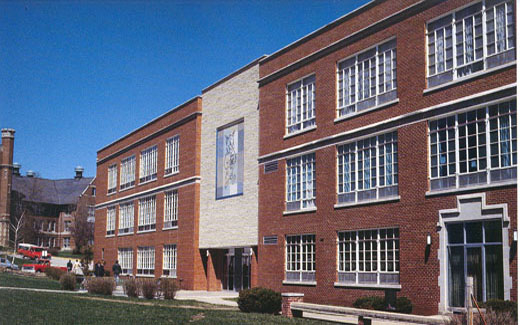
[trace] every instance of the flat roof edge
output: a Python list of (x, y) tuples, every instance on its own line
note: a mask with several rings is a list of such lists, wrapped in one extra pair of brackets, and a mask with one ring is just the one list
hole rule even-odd
[(150, 125), (160, 119), (174, 111), (183, 107), (198, 99), (202, 99), (201, 95), (196, 95), (198, 96), (193, 97), (186, 101), (178, 105), (157, 117), (134, 130), (126, 134), (114, 141), (98, 150), (97, 149), (97, 154), (106, 149), (126, 138), (139, 131)]

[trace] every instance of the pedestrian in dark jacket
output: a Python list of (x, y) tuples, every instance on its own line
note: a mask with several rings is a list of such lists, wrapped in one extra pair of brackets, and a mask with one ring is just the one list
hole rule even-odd
[(112, 269), (116, 283), (117, 284), (119, 280), (119, 274), (123, 273), (122, 272), (121, 266), (119, 264), (117, 259), (112, 268)]
[(69, 260), (67, 264), (67, 268), (68, 272), (71, 272), (73, 265), (70, 259)]

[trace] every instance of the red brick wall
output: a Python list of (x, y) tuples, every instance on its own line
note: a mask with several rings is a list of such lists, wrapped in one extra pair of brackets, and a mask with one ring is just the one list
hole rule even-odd
[[(337, 170), (335, 145), (316, 150), (316, 212), (283, 216), (285, 193), (285, 159), (279, 160), (279, 170), (265, 175), (261, 164), (259, 172), (259, 268), (258, 284), (285, 292), (305, 292), (305, 301), (310, 302), (350, 306), (357, 297), (372, 295), (384, 295), (384, 290), (370, 290), (335, 288), (334, 283), (337, 279), (337, 231), (391, 227), (399, 227), (401, 253), (400, 276), (402, 288), (397, 295), (409, 297), (414, 305), (414, 314), (437, 314), (440, 292), (438, 284), (439, 264), (437, 253), (439, 242), (436, 224), (439, 220), (439, 210), (456, 208), (456, 194), (431, 197), (425, 195), (429, 187), (427, 122), (420, 122), (398, 128), (399, 158), (399, 201), (334, 209), (337, 202), (336, 187)], [(426, 75), (425, 22), (470, 2), (457, 0), (445, 2), (330, 54), (260, 87), (260, 156), (375, 123), (421, 109), (516, 82), (516, 67), (507, 68), (462, 82), (438, 91), (424, 94)], [(341, 60), (391, 37), (397, 37), (397, 88), (399, 103), (336, 123), (336, 63)], [(286, 84), (312, 73), (316, 75), (316, 129), (284, 140), (285, 126)], [(316, 286), (283, 285), (285, 256), (284, 247), (284, 235), (316, 233)], [(261, 64), (261, 78), (348, 33), (348, 29), (358, 29), (361, 24), (368, 25), (383, 14), (387, 17), (392, 8), (399, 9), (402, 1), (388, 1), (365, 14), (300, 46), (275, 59)], [(487, 204), (507, 203), (512, 230), (517, 228), (517, 212), (516, 185), (497, 189), (484, 189), (476, 192), (486, 192)], [(513, 282), (512, 298), (517, 300), (516, 258), (509, 266)], [(278, 234), (278, 246), (262, 246), (262, 236)], [(426, 259), (426, 237), (429, 232), (432, 237), (431, 251)]]

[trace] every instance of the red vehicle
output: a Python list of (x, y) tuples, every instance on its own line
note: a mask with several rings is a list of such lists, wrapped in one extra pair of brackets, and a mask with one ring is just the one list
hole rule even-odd
[[(44, 272), (47, 268), (51, 267), (50, 261), (48, 260), (42, 260), (37, 263), (33, 264), (24, 264), (22, 267), (22, 271), (27, 272), (35, 273), (38, 272)], [(61, 270), (67, 271), (67, 267), (59, 267), (53, 266), (56, 268), (63, 269)]]
[(18, 253), (22, 255), (24, 259), (26, 257), (27, 257), (31, 259), (37, 259), (35, 260), (44, 259), (51, 259), (51, 254), (49, 254), (45, 248), (38, 246), (30, 244), (29, 244), (22, 243), (18, 245)]

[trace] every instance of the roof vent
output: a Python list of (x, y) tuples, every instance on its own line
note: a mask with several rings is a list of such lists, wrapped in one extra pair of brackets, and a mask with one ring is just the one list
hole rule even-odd
[(20, 174), (21, 164), (15, 162), (13, 165), (13, 175), (20, 176)]
[(35, 172), (32, 170), (28, 170), (26, 173), (27, 177), (33, 177), (35, 176)]
[(80, 166), (77, 166), (75, 169), (75, 179), (80, 179), (84, 176), (83, 175), (84, 168)]

